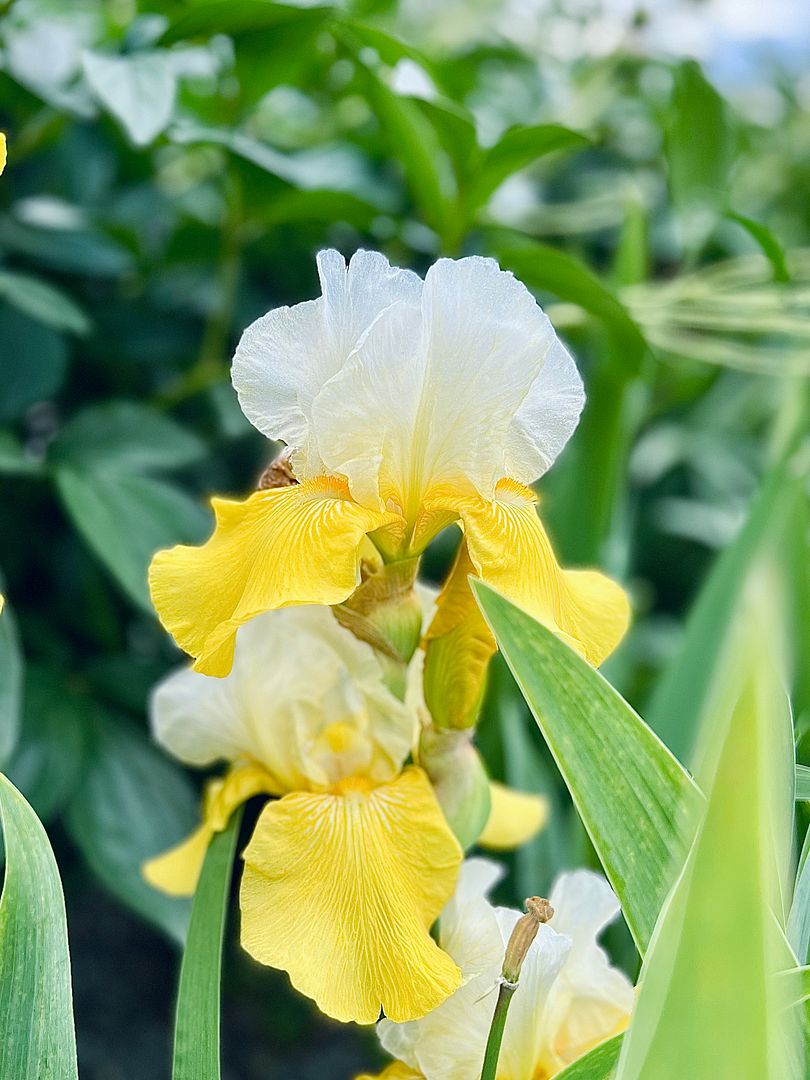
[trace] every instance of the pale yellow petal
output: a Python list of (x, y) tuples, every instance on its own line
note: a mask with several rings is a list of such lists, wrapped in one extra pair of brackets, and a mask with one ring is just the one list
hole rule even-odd
[(7, 159), (7, 145), (5, 133), (0, 132), (0, 175), (4, 171)]
[(629, 626), (630, 610), (627, 595), (616, 582), (595, 570), (564, 570), (558, 565), (548, 537), (536, 511), (535, 498), (530, 489), (509, 480), (498, 483), (497, 498), (493, 502), (469, 497), (458, 501), (457, 509), (463, 521), (467, 546), (471, 560), (481, 578), (565, 639), (594, 665), (600, 664), (618, 645)]
[(387, 523), (393, 517), (361, 507), (350, 498), (345, 481), (323, 478), (291, 487), (258, 491), (243, 502), (212, 499), (217, 525), (211, 538), (201, 547), (180, 546), (157, 553), (148, 573), (152, 599), (161, 621), (181, 648), (196, 658), (195, 669), (208, 675), (225, 676), (231, 669), (237, 627), (264, 611), (297, 604), (338, 604), (348, 597), (358, 582), (359, 547), (366, 533)]
[(480, 846), (493, 850), (510, 850), (518, 847), (532, 839), (541, 829), (547, 821), (549, 809), (547, 800), (541, 796), (512, 789), (494, 781), (490, 785), (491, 806), (489, 819), (478, 841)]
[(322, 1011), (340, 1021), (376, 1022), (381, 1009), (392, 1019), (403, 1022), (423, 1015), (443, 1001), (460, 985), (461, 975), (454, 962), (435, 944), (428, 930), (452, 893), (463, 854), (444, 820), (424, 772), (411, 766), (393, 781), (370, 790), (360, 782), (338, 794), (293, 793), (265, 807), (246, 852), (241, 894), (243, 947), (261, 963), (285, 969), (298, 990), (314, 999)]
[(194, 894), (208, 846), (215, 833), (223, 830), (235, 809), (258, 793), (279, 794), (277, 784), (267, 771), (258, 766), (250, 764), (233, 769), (224, 778), (210, 781), (206, 788), (204, 799), (203, 822), (190, 836), (176, 846), (144, 863), (142, 873), (147, 882), (155, 888), (171, 896), (189, 896)]

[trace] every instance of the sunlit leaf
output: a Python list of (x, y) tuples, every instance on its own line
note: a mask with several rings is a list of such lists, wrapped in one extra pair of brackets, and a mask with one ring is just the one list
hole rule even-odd
[(73, 1014), (70, 964), (64, 899), (58, 869), (46, 834), (36, 815), (9, 780), (0, 774), (0, 809), (6, 853), (6, 870), (0, 909), (0, 1076), (12, 1080), (78, 1080)]
[(476, 581), (474, 591), (501, 650), (547, 742), (608, 877), (621, 902), (624, 915), (640, 953), (645, 952), (661, 906), (688, 851), (690, 836), (685, 827), (686, 810), (701, 799), (689, 776), (654, 733), (597, 671), (541, 624), (488, 587)]
[(116, 117), (136, 146), (147, 146), (165, 129), (173, 114), (177, 89), (177, 78), (167, 52), (151, 51), (118, 56), (87, 52), (83, 55), (84, 75), (99, 101)]
[(241, 807), (232, 816), (225, 830), (214, 835), (207, 852), (192, 905), (191, 916), (181, 969), (176, 1011), (173, 1068), (173, 1080), (220, 1080), (220, 986), (223, 942), (232, 871), (242, 812)]
[(725, 215), (730, 219), (743, 227), (756, 242), (770, 262), (773, 269), (773, 277), (776, 282), (786, 282), (790, 280), (785, 251), (770, 229), (761, 223), (749, 217), (730, 211)]
[(611, 1080), (621, 1049), (623, 1035), (618, 1035), (606, 1041), (555, 1075), (555, 1080)]
[(784, 900), (779, 886), (788, 862), (791, 827), (791, 785), (784, 780), (793, 768), (792, 722), (784, 686), (781, 611), (774, 582), (759, 566), (754, 576), (746, 575), (749, 586), (732, 636), (715, 668), (711, 702), (705, 713), (701, 759), (697, 774), (707, 795), (705, 814), (687, 864), (663, 913), (643, 969), (631, 1029), (624, 1041), (616, 1080), (683, 1080), (789, 1080), (806, 1075), (800, 1056), (798, 1017), (789, 1009), (775, 976), (784, 966), (784, 946), (774, 919), (780, 919)]

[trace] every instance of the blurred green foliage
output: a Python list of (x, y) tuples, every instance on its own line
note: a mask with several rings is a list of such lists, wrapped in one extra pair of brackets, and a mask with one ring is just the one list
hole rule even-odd
[[(77, 945), (94, 964), (104, 947), (80, 932), (105, 902), (94, 881), (171, 938), (183, 938), (189, 907), (160, 896), (140, 881), (139, 863), (188, 832), (196, 815), (193, 781), (151, 746), (144, 721), (149, 688), (179, 658), (150, 612), (144, 571), (155, 548), (206, 536), (208, 493), (247, 494), (273, 450), (243, 419), (228, 381), (229, 355), (241, 329), (264, 310), (315, 295), (314, 252), (326, 245), (375, 248), (420, 272), (438, 255), (491, 254), (533, 288), (581, 363), (590, 399), (579, 432), (542, 488), (543, 510), (563, 561), (601, 564), (630, 583), (636, 626), (608, 672), (632, 703), (644, 707), (659, 675), (675, 657), (650, 714), (685, 759), (691, 746), (674, 719), (671, 686), (689, 670), (689, 654), (680, 649), (685, 615), (716, 555), (735, 538), (761, 481), (782, 458), (810, 372), (810, 120), (792, 79), (763, 73), (762, 91), (775, 122), (724, 99), (697, 64), (629, 49), (563, 63), (527, 40), (526, 48), (493, 37), (449, 47), (386, 0), (360, 0), (341, 7), (248, 0), (16, 0), (1, 7), (0, 122), (9, 139), (9, 163), (0, 183), (0, 563), (9, 606), (0, 623), (0, 762), (47, 824), (63, 870)], [(263, 1053), (226, 1048), (226, 1077), (263, 1077), (277, 1060), (294, 1061), (295, 1076), (344, 1075), (375, 1057), (368, 1039), (327, 1025), (285, 991), (285, 979), (232, 958), (232, 988), (247, 1043), (274, 1032)], [(550, 794), (555, 810), (548, 832), (514, 860), (514, 898), (544, 888), (557, 869), (594, 858), (563, 786), (502, 665), (496, 664), (480, 740), (494, 774)], [(83, 1077), (154, 1077), (167, 1060), (170, 989), (151, 1035), (159, 1051), (139, 1057), (125, 1017), (99, 1050), (98, 1002), (115, 1011), (103, 990), (76, 1005)], [(111, 908), (112, 934), (135, 983), (141, 947), (172, 983), (173, 955), (144, 929), (127, 938)], [(722, 592), (771, 518), (761, 510), (715, 572)], [(792, 680), (801, 759), (810, 765), (810, 683), (799, 663)], [(794, 553), (797, 633), (807, 647), (810, 561), (800, 539)], [(453, 549), (450, 537), (432, 552), (428, 570), (437, 577)]]

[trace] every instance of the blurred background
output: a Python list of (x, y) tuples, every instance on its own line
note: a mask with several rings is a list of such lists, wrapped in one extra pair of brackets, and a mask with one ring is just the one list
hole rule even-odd
[[(8, 0), (0, 5), (0, 128), (8, 133), (9, 163), (0, 183), (0, 562), (9, 610), (0, 624), (0, 763), (45, 821), (64, 878), (73, 961), (80, 1069), (86, 1080), (158, 1080), (169, 1077), (173, 996), (188, 905), (154, 893), (140, 878), (140, 863), (185, 835), (195, 823), (200, 777), (184, 773), (151, 744), (145, 717), (149, 688), (180, 658), (150, 612), (144, 570), (154, 549), (208, 535), (207, 494), (247, 495), (274, 450), (243, 419), (228, 380), (229, 358), (242, 327), (271, 307), (316, 296), (315, 251), (372, 247), (421, 272), (439, 255), (492, 254), (534, 290), (580, 362), (590, 397), (579, 431), (541, 488), (542, 509), (562, 562), (603, 565), (634, 593), (635, 626), (606, 673), (683, 758), (691, 736), (666, 677), (650, 690), (680, 644), (684, 619), (715, 557), (736, 535), (761, 478), (794, 423), (810, 373), (810, 8), (796, 0), (611, 0), (358, 0), (334, 7), (249, 0)], [(256, 967), (237, 948), (232, 925), (225, 966), (223, 1075), (229, 1080), (348, 1078), (381, 1062), (372, 1032), (332, 1024), (289, 990), (286, 975)], [(593, 861), (560, 782), (504, 668), (496, 660), (479, 736), (494, 775), (549, 796), (554, 811), (547, 832), (511, 860), (503, 901), (547, 890), (558, 869)], [(425, 572), (440, 576), (458, 537), (450, 530), (430, 553)], [(633, 954), (621, 929), (609, 940), (613, 954), (633, 972)], [(808, 567), (798, 568), (795, 587), (809, 597)]]

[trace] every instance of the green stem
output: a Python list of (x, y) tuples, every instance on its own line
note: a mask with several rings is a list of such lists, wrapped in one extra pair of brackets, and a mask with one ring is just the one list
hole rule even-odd
[(481, 1075), (481, 1080), (496, 1080), (498, 1062), (509, 1006), (517, 984), (502, 982), (499, 985), (498, 999), (495, 1006), (485, 1051)]

